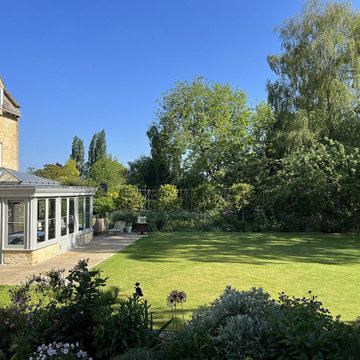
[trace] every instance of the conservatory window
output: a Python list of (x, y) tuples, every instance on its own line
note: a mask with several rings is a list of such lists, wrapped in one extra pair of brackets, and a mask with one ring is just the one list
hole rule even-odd
[(80, 231), (84, 230), (84, 198), (80, 197), (78, 200), (78, 207), (79, 205), (78, 212), (79, 230)]
[(24, 201), (8, 201), (8, 245), (24, 245), (25, 215), (25, 206)]
[(38, 200), (37, 205), (37, 242), (39, 243), (45, 241), (45, 200)]
[(69, 233), (74, 233), (74, 222), (75, 218), (74, 214), (74, 198), (70, 198), (69, 201)]
[(56, 224), (56, 200), (54, 199), (49, 199), (48, 202), (48, 240), (53, 239), (55, 238)]
[(61, 202), (61, 236), (63, 236), (67, 234), (67, 199), (62, 199)]
[(86, 197), (85, 200), (85, 225), (86, 229), (90, 228), (90, 197)]

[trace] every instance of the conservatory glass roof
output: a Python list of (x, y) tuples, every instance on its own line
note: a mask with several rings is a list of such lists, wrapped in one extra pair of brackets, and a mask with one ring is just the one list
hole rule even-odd
[(9, 169), (4, 167), (0, 167), (0, 185), (45, 185), (60, 186), (59, 182), (44, 178), (25, 173), (15, 170)]

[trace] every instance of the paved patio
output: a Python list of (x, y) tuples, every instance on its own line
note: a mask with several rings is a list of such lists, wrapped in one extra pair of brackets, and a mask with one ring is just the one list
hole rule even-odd
[(6, 265), (0, 266), (0, 285), (16, 285), (25, 280), (31, 274), (37, 274), (54, 268), (58, 269), (63, 268), (67, 270), (71, 269), (80, 260), (85, 259), (89, 259), (89, 267), (93, 267), (120, 251), (140, 238), (144, 235), (130, 234), (124, 233), (126, 234), (121, 234), (109, 236), (95, 236), (92, 242), (82, 247), (78, 248), (31, 266), (18, 266)]

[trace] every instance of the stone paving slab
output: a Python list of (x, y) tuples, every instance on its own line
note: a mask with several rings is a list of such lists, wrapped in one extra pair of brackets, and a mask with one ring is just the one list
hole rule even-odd
[(32, 274), (38, 274), (53, 269), (60, 269), (64, 268), (67, 271), (76, 265), (79, 260), (85, 259), (89, 259), (89, 268), (93, 267), (120, 251), (145, 235), (130, 234), (121, 234), (106, 236), (94, 236), (93, 240), (88, 244), (82, 247), (77, 248), (34, 265), (17, 266), (11, 265), (0, 265), (0, 285), (17, 285), (26, 280), (26, 277)]

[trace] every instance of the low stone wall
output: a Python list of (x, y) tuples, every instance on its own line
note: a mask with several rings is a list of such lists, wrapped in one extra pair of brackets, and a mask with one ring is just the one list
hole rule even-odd
[(48, 246), (35, 250), (4, 250), (3, 252), (5, 265), (33, 265), (57, 255), (58, 253), (58, 243)]
[(83, 246), (91, 242), (93, 238), (93, 231), (82, 234), (79, 234), (77, 237), (77, 246)]

